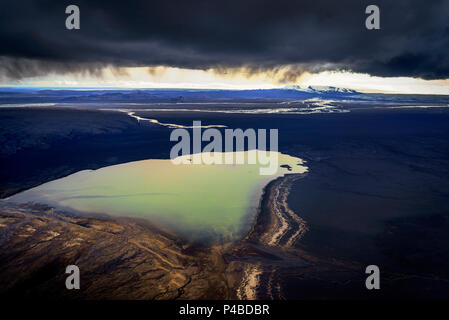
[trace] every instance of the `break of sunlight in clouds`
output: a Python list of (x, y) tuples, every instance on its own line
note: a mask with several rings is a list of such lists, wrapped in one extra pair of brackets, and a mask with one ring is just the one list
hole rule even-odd
[(308, 74), (303, 76), (300, 82), (301, 86), (331, 86), (348, 88), (363, 92), (397, 93), (406, 94), (442, 94), (449, 95), (449, 79), (439, 80), (429, 80), (407, 77), (379, 77), (366, 74), (346, 72), (336, 72), (327, 71), (316, 74)]
[(331, 86), (352, 89), (363, 92), (399, 93), (408, 94), (449, 94), (449, 79), (441, 80), (426, 80), (408, 77), (379, 77), (366, 74), (338, 71), (326, 71), (318, 73), (310, 73), (293, 69), (289, 66), (266, 70), (253, 70), (245, 68), (196, 70), (161, 66), (159, 67), (111, 68), (104, 68), (100, 74), (73, 73), (61, 74), (50, 74), (40, 77), (31, 77), (3, 84), (3, 86), (38, 87), (123, 88), (175, 88), (198, 89), (257, 89), (280, 88), (289, 85), (298, 85), (302, 87), (313, 86)]
[(263, 89), (277, 87), (281, 85), (275, 85), (262, 74), (249, 76), (246, 74), (241, 74), (233, 73), (229, 75), (224, 72), (219, 72), (212, 70), (198, 70), (169, 67), (159, 67), (114, 68), (107, 68), (103, 69), (101, 75), (89, 75), (76, 73), (58, 74), (47, 75), (42, 77), (27, 78), (6, 84), (7, 85), (28, 87), (89, 87), (96, 88), (100, 87), (107, 88), (175, 88), (198, 89)]

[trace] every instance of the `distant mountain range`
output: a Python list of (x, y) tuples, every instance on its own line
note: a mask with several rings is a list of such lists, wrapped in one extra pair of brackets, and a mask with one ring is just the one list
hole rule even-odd
[(299, 91), (304, 92), (319, 94), (330, 94), (334, 93), (351, 94), (360, 94), (360, 93), (354, 90), (345, 88), (341, 88), (330, 86), (309, 86), (305, 88), (303, 88), (297, 85), (291, 85), (293, 86), (288, 86), (283, 89), (291, 90), (295, 90)]
[[(250, 102), (306, 100), (311, 99), (336, 100), (394, 101), (410, 102), (425, 101), (430, 97), (423, 96), (374, 94), (361, 93), (351, 89), (332, 87), (311, 87), (289, 86), (284, 88), (276, 89), (241, 90), (173, 89), (64, 89), (6, 88), (0, 89), (0, 104), (24, 103), (99, 103), (103, 102), (132, 103), (160, 103), (206, 102), (246, 101)], [(449, 96), (433, 96), (432, 101), (448, 102)]]
[(302, 100), (314, 98), (332, 99), (351, 98), (361, 94), (353, 90), (330, 87), (316, 88), (310, 87), (303, 89), (297, 86), (278, 89), (240, 90), (208, 90), (176, 89), (150, 89), (128, 90), (119, 89), (103, 90), (69, 90), (65, 89), (57, 90), (53, 89), (37, 90), (0, 90), (0, 103), (8, 103), (12, 101), (24, 103), (25, 101), (36, 102), (40, 101), (60, 103), (69, 102), (98, 102), (102, 101), (123, 102), (185, 102), (208, 101), (245, 100), (255, 101), (266, 100)]

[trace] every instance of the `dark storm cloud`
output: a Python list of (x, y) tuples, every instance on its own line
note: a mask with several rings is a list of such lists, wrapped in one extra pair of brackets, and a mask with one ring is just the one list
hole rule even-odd
[[(246, 67), (249, 73), (267, 69), (274, 70), (283, 65), (293, 65), (290, 73), (285, 74), (286, 80), (294, 79), (301, 71), (317, 71), (333, 69), (342, 69), (384, 76), (410, 76), (428, 78), (449, 78), (449, 1), (359, 1), (355, 0), (339, 1), (314, 0), (310, 1), (279, 0), (265, 1), (187, 1), (115, 1), (97, 2), (80, 0), (74, 1), (17, 1), (3, 0), (0, 5), (0, 77), (5, 78), (19, 78), (53, 72), (61, 73), (80, 71), (98, 75), (102, 67), (109, 65), (119, 67), (164, 65), (189, 68), (226, 70), (230, 68)], [(365, 7), (370, 4), (377, 4), (381, 10), (381, 30), (371, 31), (365, 29)], [(65, 30), (65, 6), (76, 3), (81, 9), (81, 30)]]

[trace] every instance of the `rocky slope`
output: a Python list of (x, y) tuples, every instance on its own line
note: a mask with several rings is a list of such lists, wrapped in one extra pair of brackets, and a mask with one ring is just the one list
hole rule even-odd
[[(234, 280), (223, 275), (225, 265), (221, 256), (221, 247), (200, 248), (194, 245), (184, 243), (175, 236), (154, 227), (143, 221), (120, 219), (78, 217), (43, 206), (33, 205), (21, 206), (0, 202), (0, 296), (12, 297), (59, 299), (190, 299), (233, 298), (233, 292), (228, 285)], [(65, 286), (65, 266), (73, 264), (79, 266), (81, 277), (81, 290), (67, 290)]]

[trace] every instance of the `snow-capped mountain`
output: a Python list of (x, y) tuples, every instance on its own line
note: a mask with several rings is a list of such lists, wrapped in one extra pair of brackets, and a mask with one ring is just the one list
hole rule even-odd
[(286, 86), (284, 89), (301, 91), (311, 93), (319, 94), (328, 93), (326, 94), (333, 93), (355, 94), (359, 94), (360, 93), (356, 91), (351, 89), (345, 88), (341, 88), (330, 86), (314, 86), (302, 87), (298, 85), (293, 85), (291, 86)]

